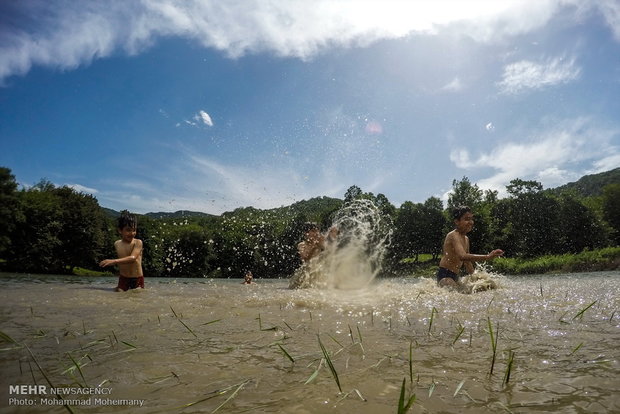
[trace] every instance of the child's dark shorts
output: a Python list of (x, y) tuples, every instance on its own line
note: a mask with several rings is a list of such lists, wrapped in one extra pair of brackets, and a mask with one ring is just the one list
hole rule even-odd
[(451, 271), (447, 269), (440, 267), (437, 273), (437, 282), (439, 283), (442, 279), (446, 278), (450, 278), (454, 280), (456, 282), (458, 282), (458, 275)]
[(125, 277), (121, 275), (119, 277), (117, 289), (122, 289), (120, 290), (126, 291), (130, 289), (135, 289), (139, 287), (144, 289), (144, 277), (142, 276), (133, 278), (129, 277)]

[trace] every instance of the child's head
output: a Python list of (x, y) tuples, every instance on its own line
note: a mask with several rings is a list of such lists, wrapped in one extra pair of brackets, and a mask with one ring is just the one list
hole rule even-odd
[(137, 219), (134, 215), (130, 214), (128, 210), (123, 210), (118, 220), (117, 228), (120, 230), (124, 229), (124, 228), (128, 227), (134, 230), (137, 229)]
[(452, 218), (455, 220), (459, 220), (467, 213), (472, 213), (472, 210), (467, 206), (459, 206), (452, 209)]
[(455, 226), (458, 232), (466, 234), (473, 230), (474, 223), (473, 214), (471, 209), (466, 206), (460, 206), (453, 209), (452, 214), (454, 221)]
[(127, 210), (121, 211), (121, 215), (118, 219), (118, 223), (117, 226), (119, 234), (124, 241), (130, 244), (136, 235), (137, 227), (137, 220), (135, 216), (130, 214)]
[(244, 279), (245, 283), (251, 283), (253, 279), (253, 275), (251, 271), (247, 271), (245, 274)]

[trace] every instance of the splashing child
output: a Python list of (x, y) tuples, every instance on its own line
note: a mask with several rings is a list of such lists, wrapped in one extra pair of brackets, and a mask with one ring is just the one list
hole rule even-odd
[(118, 219), (118, 224), (117, 228), (121, 239), (114, 243), (118, 258), (116, 259), (105, 259), (100, 262), (100, 266), (103, 267), (118, 265), (119, 269), (119, 277), (118, 284), (115, 290), (118, 292), (139, 288), (144, 288), (144, 278), (141, 264), (143, 245), (142, 240), (135, 238), (137, 229), (137, 221), (136, 217), (125, 210)]
[(311, 259), (319, 255), (325, 248), (325, 237), (320, 233), (318, 225), (311, 222), (304, 225), (305, 229), (304, 240), (298, 244), (298, 252), (300, 257), (303, 262), (307, 262)]
[(326, 275), (323, 268), (322, 263), (319, 258), (326, 248), (326, 237), (320, 233), (319, 226), (315, 223), (309, 222), (304, 224), (304, 238), (297, 246), (299, 256), (302, 262), (302, 266), (297, 269), (291, 278), (289, 284), (289, 288), (293, 289), (324, 286), (326, 282)]
[(439, 264), (439, 269), (437, 275), (437, 284), (442, 287), (447, 287), (459, 290), (463, 290), (463, 286), (459, 281), (459, 273), (464, 266), (468, 274), (472, 274), (474, 270), (473, 262), (491, 260), (504, 254), (501, 249), (496, 249), (485, 255), (475, 254), (470, 253), (469, 239), (466, 234), (471, 232), (474, 225), (473, 214), (470, 208), (466, 206), (461, 206), (453, 209), (452, 216), (454, 220), (455, 229), (447, 234), (443, 244), (442, 257)]

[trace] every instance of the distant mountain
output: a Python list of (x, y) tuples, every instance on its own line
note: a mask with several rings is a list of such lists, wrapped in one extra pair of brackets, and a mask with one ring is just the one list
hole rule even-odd
[(548, 191), (557, 194), (566, 191), (574, 191), (579, 195), (585, 197), (596, 196), (600, 196), (604, 187), (610, 184), (616, 183), (620, 183), (620, 167), (606, 172), (584, 176), (575, 182), (572, 182), (559, 187), (547, 190)]
[(213, 217), (216, 215), (201, 212), (197, 212), (184, 210), (180, 210), (175, 212), (150, 212), (145, 214), (145, 216), (156, 219), (182, 218), (198, 218), (209, 217)]
[[(181, 210), (174, 212), (150, 212), (143, 215), (151, 218), (158, 219), (181, 218), (190, 218), (215, 217), (215, 215), (210, 214), (206, 213), (189, 211), (185, 210)], [(120, 216), (120, 212), (109, 208), (101, 207), (101, 208), (105, 215), (111, 218), (115, 219)]]
[(246, 217), (258, 214), (260, 215), (275, 216), (282, 218), (293, 218), (299, 216), (305, 216), (305, 220), (315, 221), (329, 213), (336, 210), (342, 206), (343, 201), (339, 199), (325, 196), (320, 196), (305, 200), (299, 201), (287, 206), (283, 206), (275, 208), (262, 210), (251, 207), (241, 207), (231, 211), (223, 213), (221, 217)]
[(296, 202), (290, 205), (272, 209), (270, 211), (278, 213), (287, 212), (292, 215), (303, 214), (309, 216), (313, 216), (318, 211), (326, 211), (335, 210), (341, 207), (343, 202), (341, 199), (324, 196), (320, 196), (309, 199)]
[(101, 208), (101, 209), (105, 215), (111, 218), (115, 219), (119, 217), (120, 213), (120, 212), (108, 208), (102, 207)]

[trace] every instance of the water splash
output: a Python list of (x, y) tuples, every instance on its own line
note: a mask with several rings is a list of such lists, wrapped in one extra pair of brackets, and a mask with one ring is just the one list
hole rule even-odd
[(473, 293), (500, 288), (501, 286), (501, 279), (503, 276), (490, 270), (483, 264), (478, 264), (475, 271), (471, 274), (461, 279), (461, 282), (463, 293)]
[(291, 279), (289, 287), (294, 288), (353, 289), (363, 288), (369, 285), (381, 271), (381, 265), (391, 239), (392, 229), (392, 222), (384, 216), (371, 200), (363, 199), (357, 199), (344, 205), (334, 216), (332, 226), (339, 230), (338, 236), (334, 239), (327, 241), (326, 249), (318, 256), (303, 264), (295, 273)]

